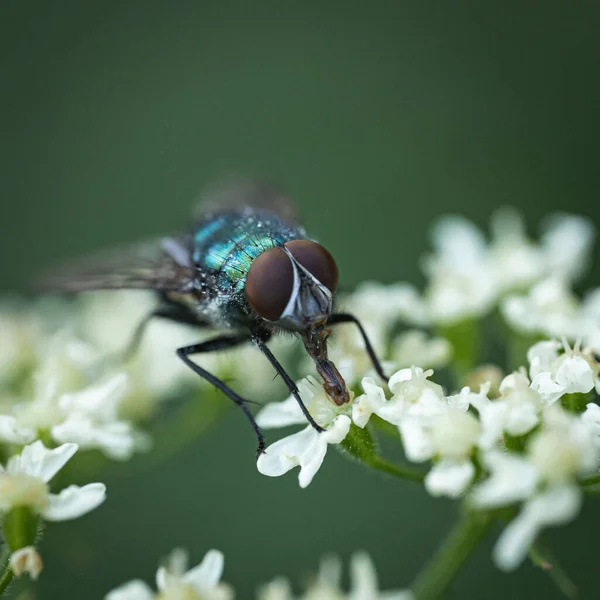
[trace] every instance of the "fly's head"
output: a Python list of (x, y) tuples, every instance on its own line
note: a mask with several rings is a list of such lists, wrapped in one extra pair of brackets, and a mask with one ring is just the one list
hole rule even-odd
[(337, 368), (327, 357), (327, 321), (333, 310), (333, 298), (338, 282), (338, 269), (334, 259), (326, 249), (314, 241), (306, 240), (292, 240), (279, 247), (270, 249), (257, 256), (247, 275), (245, 290), (249, 304), (258, 316), (275, 325), (287, 330), (297, 332), (302, 339), (307, 352), (313, 358), (317, 369), (323, 380), (325, 390), (334, 403), (340, 405), (349, 401), (349, 395), (344, 381)]

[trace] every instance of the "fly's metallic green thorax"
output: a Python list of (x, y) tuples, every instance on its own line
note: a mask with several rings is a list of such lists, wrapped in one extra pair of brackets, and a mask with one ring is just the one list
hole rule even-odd
[(249, 269), (256, 258), (270, 248), (282, 246), (285, 242), (296, 239), (306, 239), (306, 234), (303, 228), (288, 223), (273, 213), (253, 210), (241, 210), (210, 215), (197, 224), (193, 237), (193, 261), (200, 270), (212, 273), (215, 279), (216, 286), (221, 293), (234, 294), (243, 291)]

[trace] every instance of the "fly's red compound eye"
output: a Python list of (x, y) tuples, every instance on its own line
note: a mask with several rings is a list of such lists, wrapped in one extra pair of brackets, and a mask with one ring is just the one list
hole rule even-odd
[(292, 262), (287, 254), (280, 248), (271, 248), (258, 256), (253, 262), (247, 275), (245, 286), (246, 295), (250, 305), (257, 314), (270, 321), (277, 321), (283, 313), (292, 294), (294, 278)]
[(338, 284), (339, 274), (336, 263), (329, 251), (319, 244), (309, 240), (295, 240), (285, 243), (285, 246), (292, 255), (296, 261), (310, 273), (331, 292), (335, 292)]

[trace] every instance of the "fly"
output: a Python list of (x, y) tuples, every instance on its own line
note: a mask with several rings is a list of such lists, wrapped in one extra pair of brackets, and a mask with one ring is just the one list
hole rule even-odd
[(224, 382), (191, 360), (190, 356), (227, 349), (252, 341), (273, 366), (297, 401), (308, 422), (318, 431), (323, 431), (305, 407), (295, 383), (267, 346), (269, 339), (277, 333), (290, 332), (300, 338), (323, 381), (323, 387), (333, 403), (342, 405), (350, 401), (348, 389), (335, 364), (328, 358), (327, 341), (331, 328), (341, 323), (352, 323), (357, 326), (374, 367), (382, 379), (386, 377), (363, 327), (352, 314), (334, 312), (334, 300), (338, 282), (338, 268), (332, 255), (320, 244), (308, 237), (283, 194), (271, 186), (254, 182), (244, 182), (228, 186), (214, 192), (196, 217), (194, 226), (187, 234), (169, 237), (106, 257), (85, 261), (48, 276), (41, 281), (41, 287), (47, 291), (76, 293), (89, 290), (114, 289), (147, 289), (157, 291), (161, 303), (139, 326), (134, 337), (138, 342), (149, 319), (158, 317), (193, 326), (228, 331), (209, 340), (177, 349), (177, 354), (186, 365), (224, 393), (240, 407), (250, 422), (257, 437), (259, 454), (265, 450), (264, 438), (244, 399)]

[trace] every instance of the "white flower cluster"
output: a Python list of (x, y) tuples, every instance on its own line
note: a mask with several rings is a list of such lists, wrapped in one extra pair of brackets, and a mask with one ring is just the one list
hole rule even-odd
[[(581, 276), (587, 268), (595, 233), (591, 222), (583, 217), (564, 214), (554, 215), (546, 221), (538, 244), (528, 238), (522, 218), (514, 209), (506, 208), (494, 213), (491, 223), (491, 241), (487, 241), (484, 233), (470, 221), (461, 216), (447, 216), (439, 220), (432, 230), (434, 252), (425, 256), (422, 262), (428, 285), (422, 293), (408, 283), (396, 284), (386, 288), (377, 284), (363, 284), (348, 300), (347, 305), (370, 325), (376, 342), (381, 342), (381, 330), (393, 322), (401, 321), (418, 326), (446, 326), (483, 316), (512, 293), (519, 292), (550, 278), (566, 286)], [(519, 309), (511, 307), (508, 312), (519, 318)], [(542, 292), (540, 300), (544, 304), (546, 294)], [(529, 311), (525, 308), (522, 312), (524, 320)], [(550, 335), (565, 335), (551, 331)]]
[(158, 569), (156, 576), (156, 583), (159, 593), (154, 593), (146, 583), (140, 580), (133, 580), (113, 590), (106, 595), (105, 600), (231, 600), (234, 596), (232, 588), (220, 581), (224, 567), (224, 558), (222, 553), (216, 550), (210, 550), (205, 556), (201, 563), (188, 571), (187, 567), (188, 561), (187, 553), (181, 549), (176, 549), (171, 554), (166, 564)]
[[(433, 373), (414, 366), (396, 372), (389, 380), (389, 393), (368, 376), (362, 380), (362, 394), (340, 407), (334, 405), (311, 377), (300, 382), (299, 391), (310, 413), (326, 431), (319, 433), (309, 426), (272, 444), (257, 461), (258, 471), (269, 476), (279, 476), (299, 465), (299, 485), (306, 488), (320, 467), (330, 444), (343, 444), (352, 427), (365, 428), (373, 414), (398, 428), (407, 460), (418, 463), (428, 462), (432, 464), (425, 478), (425, 487), (433, 496), (462, 497), (470, 493), (471, 507), (482, 510), (522, 503), (520, 514), (506, 529), (498, 544), (495, 555), (499, 566), (510, 570), (519, 564), (541, 528), (572, 519), (580, 506), (582, 493), (577, 483), (584, 475), (598, 473), (600, 468), (600, 407), (591, 401), (591, 394), (600, 388), (600, 366), (589, 351), (551, 341), (542, 341), (529, 349), (529, 375), (523, 370), (506, 376), (499, 385), (499, 397), (491, 398), (489, 382), (476, 391), (466, 387), (456, 394), (446, 395), (442, 387), (429, 379)], [(281, 402), (269, 404), (258, 414), (258, 422), (264, 428), (288, 426), (305, 422), (294, 397)], [(589, 404), (582, 414), (563, 409), (572, 402), (581, 402)]]
[[(42, 561), (34, 545), (37, 520), (60, 521), (75, 519), (91, 511), (105, 501), (106, 487), (101, 483), (92, 483), (84, 486), (70, 485), (57, 494), (50, 492), (49, 483), (74, 455), (78, 448), (77, 444), (71, 443), (64, 444), (53, 449), (46, 448), (40, 440), (25, 446), (21, 452), (10, 457), (4, 466), (0, 465), (0, 515), (4, 522), (4, 538), (12, 552), (10, 563), (16, 577), (28, 572), (34, 580), (42, 570)], [(33, 530), (33, 538), (26, 541), (27, 545), (22, 547), (15, 547), (15, 543), (23, 542), (23, 531)], [(14, 541), (12, 536), (13, 529), (19, 532)]]
[[(199, 565), (187, 571), (187, 553), (180, 549), (173, 551), (166, 564), (158, 569), (156, 576), (157, 594), (142, 580), (133, 580), (113, 590), (106, 595), (105, 600), (232, 600), (235, 595), (232, 587), (221, 582), (225, 559), (220, 551), (210, 550)], [(370, 558), (365, 552), (358, 552), (351, 557), (350, 568), (351, 588), (348, 594), (341, 588), (341, 563), (337, 557), (331, 556), (322, 561), (318, 574), (301, 597), (294, 595), (287, 579), (280, 577), (263, 586), (258, 592), (256, 600), (415, 600), (410, 591), (395, 591), (379, 592), (376, 570)]]

